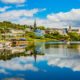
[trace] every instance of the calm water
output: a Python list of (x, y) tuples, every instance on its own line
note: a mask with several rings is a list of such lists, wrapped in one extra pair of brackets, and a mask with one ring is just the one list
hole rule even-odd
[(64, 42), (63, 43), (61, 42), (48, 42), (46, 43), (39, 43), (33, 44), (29, 46), (25, 47), (27, 46), (20, 46), (8, 48), (0, 49), (0, 80), (80, 80), (80, 44), (75, 42), (68, 43)]

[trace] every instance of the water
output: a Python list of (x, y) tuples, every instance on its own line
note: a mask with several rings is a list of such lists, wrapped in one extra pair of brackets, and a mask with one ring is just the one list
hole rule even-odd
[(25, 46), (21, 47), (23, 46), (14, 47), (3, 49), (0, 50), (0, 80), (80, 80), (80, 46), (79, 42), (68, 42), (70, 43), (64, 42), (48, 42), (44, 43), (45, 42), (41, 43), (36, 43), (29, 46)]

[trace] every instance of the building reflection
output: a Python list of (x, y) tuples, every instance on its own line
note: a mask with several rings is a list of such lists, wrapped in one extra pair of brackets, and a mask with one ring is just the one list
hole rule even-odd
[(22, 45), (13, 47), (0, 49), (0, 60), (6, 60), (4, 61), (9, 60), (11, 60), (13, 58), (22, 56), (26, 57), (31, 56), (33, 56), (35, 61), (37, 61), (37, 56), (41, 56), (39, 55), (43, 56), (45, 53), (45, 55), (49, 54), (50, 55), (51, 54), (58, 57), (60, 56), (64, 56), (68, 57), (78, 55), (80, 55), (80, 44), (46, 44), (42, 43), (44, 44), (35, 44), (37, 45), (33, 44), (29, 45), (30, 46)]
[(48, 44), (44, 44), (44, 47), (42, 44), (43, 48), (44, 48), (45, 45), (45, 47), (44, 51), (47, 51), (44, 53), (51, 54), (58, 57), (61, 56), (65, 56), (68, 57), (73, 56), (77, 55), (75, 56), (80, 55), (80, 44), (70, 43), (71, 44), (63, 43), (55, 43), (57, 44), (53, 43), (46, 43)]
[[(13, 58), (22, 56), (26, 57), (31, 56), (33, 56), (35, 61), (37, 61), (36, 57), (37, 59), (37, 55), (44, 55), (44, 54), (40, 52), (38, 47), (33, 44), (31, 45), (30, 45), (26, 47), (25, 45), (21, 46), (22, 45), (13, 47), (8, 48), (4, 48), (0, 50), (0, 60), (5, 60), (3, 61), (10, 60)], [(24, 48), (24, 46), (25, 46), (25, 47)]]

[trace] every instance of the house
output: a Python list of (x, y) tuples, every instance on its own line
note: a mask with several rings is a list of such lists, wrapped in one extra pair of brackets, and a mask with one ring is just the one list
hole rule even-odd
[(48, 33), (54, 33), (56, 31), (60, 33), (62, 35), (67, 35), (68, 33), (68, 32), (67, 28), (53, 28), (49, 30), (45, 30), (45, 34), (46, 33), (50, 34)]
[[(12, 33), (7, 33), (6, 36), (14, 36), (14, 34)], [(2, 33), (4, 34), (0, 34), (4, 36), (6, 34)]]
[(44, 30), (36, 29), (35, 28), (34, 32), (36, 36), (40, 37), (40, 36), (44, 37), (45, 31)]
[(15, 35), (13, 36), (21, 36), (26, 32), (23, 30), (13, 29), (12, 28), (11, 33)]
[(80, 29), (73, 29), (70, 31), (75, 32), (79, 35), (80, 35)]
[(31, 32), (31, 28), (26, 28), (25, 31), (30, 32)]
[(18, 34), (24, 34), (25, 32), (23, 30), (13, 29), (12, 28), (11, 33), (16, 34), (20, 33)]
[(61, 29), (58, 28), (54, 30), (58, 32), (62, 35), (67, 35), (68, 33), (68, 32), (67, 28), (63, 28)]
[(68, 32), (76, 32), (79, 36), (80, 34), (80, 29), (73, 29), (69, 26)]
[(45, 32), (46, 34), (53, 33), (53, 30), (45, 30)]
[(25, 52), (25, 49), (23, 48), (15, 48), (11, 50), (12, 54), (21, 53)]

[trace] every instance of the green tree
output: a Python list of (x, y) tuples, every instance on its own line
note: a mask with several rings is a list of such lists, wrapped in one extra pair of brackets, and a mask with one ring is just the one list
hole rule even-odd
[(79, 35), (75, 32), (70, 32), (69, 34), (71, 41), (79, 41), (80, 40)]

